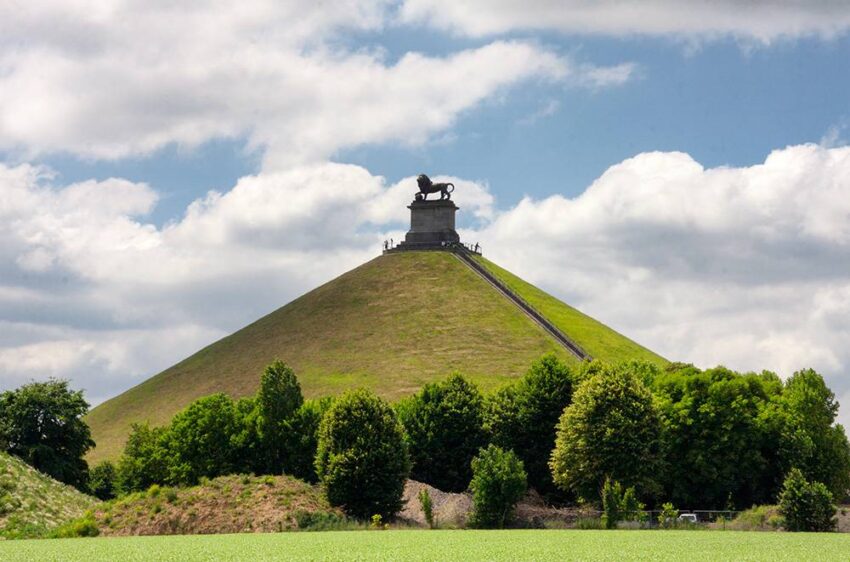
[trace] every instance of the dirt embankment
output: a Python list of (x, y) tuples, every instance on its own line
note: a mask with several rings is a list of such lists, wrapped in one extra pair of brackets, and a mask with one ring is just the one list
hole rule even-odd
[(298, 517), (308, 513), (342, 517), (342, 512), (329, 506), (318, 488), (288, 476), (261, 476), (233, 475), (214, 479), (194, 487), (178, 489), (153, 487), (148, 492), (133, 494), (104, 505), (94, 513), (100, 534), (108, 536), (127, 535), (210, 534), (252, 532), (276, 532), (298, 528)]

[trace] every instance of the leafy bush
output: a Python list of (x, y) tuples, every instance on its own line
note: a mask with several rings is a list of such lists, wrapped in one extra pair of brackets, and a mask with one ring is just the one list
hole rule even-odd
[(658, 516), (659, 525), (663, 528), (673, 528), (677, 525), (678, 521), (679, 512), (672, 503), (668, 502), (661, 505), (662, 509)]
[(92, 469), (89, 474), (89, 482), (88, 487), (91, 494), (102, 500), (109, 500), (115, 498), (117, 494), (117, 471), (115, 465), (109, 461), (103, 461)]
[(418, 497), (426, 522), (430, 528), (434, 529), (435, 523), (433, 513), (433, 508), (432, 499), (429, 492), (425, 487), (418, 492)]
[(731, 521), (725, 523), (724, 528), (731, 530), (746, 531), (759, 531), (778, 530), (784, 526), (785, 521), (779, 512), (778, 506), (768, 505), (760, 505), (741, 512)]
[(473, 476), (469, 486), (473, 497), (473, 508), (469, 523), (476, 527), (489, 528), (503, 528), (512, 518), (515, 505), (527, 490), (527, 477), (521, 460), (511, 451), (506, 451), (492, 444), (480, 452), (472, 461), (472, 470)]
[(633, 487), (629, 487), (624, 491), (620, 483), (607, 478), (603, 487), (601, 497), (602, 497), (603, 515), (602, 519), (607, 529), (615, 529), (619, 521), (638, 521), (644, 506), (638, 500)]
[(575, 528), (583, 530), (596, 530), (603, 529), (607, 528), (605, 521), (601, 518), (597, 517), (578, 517), (575, 522)]
[(565, 408), (571, 402), (574, 385), (574, 378), (570, 368), (553, 354), (548, 354), (535, 362), (524, 376), (514, 384), (506, 387), (488, 397), (485, 403), (485, 428), (493, 443), (505, 449), (512, 449), (523, 462), (528, 475), (528, 485), (547, 497), (560, 496), (553, 482), (548, 462), (555, 440), (557, 423)]
[(467, 488), (471, 477), (471, 460), (485, 441), (483, 426), (483, 401), (478, 389), (459, 374), (454, 374), (443, 382), (426, 384), (419, 393), (399, 403), (397, 409), (399, 418), (405, 429), (405, 438), (408, 444), (412, 463), (411, 478), (424, 482), (444, 491), (458, 492)]
[(93, 512), (88, 511), (80, 518), (65, 524), (50, 533), (51, 538), (95, 537), (99, 535), (99, 530)]
[(550, 462), (554, 481), (562, 489), (573, 492), (586, 501), (595, 501), (606, 476), (651, 494), (658, 489), (660, 419), (652, 395), (640, 380), (628, 368), (604, 367), (581, 384), (575, 394), (571, 405), (565, 409), (559, 423), (555, 445)]
[(345, 530), (359, 527), (358, 525), (344, 517), (332, 512), (311, 512), (302, 510), (295, 513), (294, 516), (298, 529), (306, 531), (316, 531)]
[(333, 403), (321, 422), (316, 460), (316, 471), (331, 505), (343, 507), (347, 514), (364, 520), (376, 514), (389, 519), (401, 508), (404, 485), (410, 469), (410, 462), (402, 428), (394, 412), (387, 403), (369, 391), (361, 389), (344, 394)]
[(807, 481), (800, 470), (795, 468), (791, 470), (784, 483), (779, 502), (781, 514), (785, 517), (785, 528), (790, 531), (809, 531), (818, 532), (835, 530), (836, 521), (835, 516), (836, 512), (832, 494), (823, 483)]

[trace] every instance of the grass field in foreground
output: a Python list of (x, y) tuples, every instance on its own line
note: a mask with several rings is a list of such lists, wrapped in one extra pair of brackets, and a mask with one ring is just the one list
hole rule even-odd
[(696, 531), (592, 531), (510, 530), (506, 531), (372, 531), (152, 537), (106, 538), (0, 542), (0, 561), (30, 560), (49, 561), (82, 560), (88, 562), (107, 561), (318, 560), (432, 560), (436, 561), (513, 560), (553, 561), (558, 560), (768, 560), (773, 562), (784, 560), (846, 560), (850, 551), (850, 534), (805, 534), (801, 533)]

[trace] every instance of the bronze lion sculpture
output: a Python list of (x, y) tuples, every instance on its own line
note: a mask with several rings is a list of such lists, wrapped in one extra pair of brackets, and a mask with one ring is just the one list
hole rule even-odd
[(429, 177), (424, 174), (420, 174), (417, 179), (419, 191), (416, 195), (416, 200), (427, 200), (427, 196), (428, 194), (440, 192), (440, 200), (447, 199), (451, 199), (451, 194), (454, 190), (455, 187), (453, 183), (433, 183)]

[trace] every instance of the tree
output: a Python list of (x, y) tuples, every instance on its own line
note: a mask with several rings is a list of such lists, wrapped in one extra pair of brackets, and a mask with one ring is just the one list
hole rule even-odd
[(324, 415), (333, 403), (333, 398), (326, 397), (319, 400), (308, 400), (295, 412), (289, 422), (289, 431), (286, 436), (284, 469), (286, 473), (311, 483), (318, 482), (315, 465), (320, 423)]
[(634, 486), (644, 494), (653, 495), (658, 489), (660, 418), (651, 394), (641, 381), (627, 369), (605, 368), (585, 381), (578, 387), (571, 405), (565, 409), (559, 423), (556, 440), (550, 463), (555, 484), (587, 501), (596, 501), (606, 477), (618, 480), (626, 486)]
[(780, 507), (780, 513), (784, 516), (786, 529), (790, 531), (808, 531), (813, 532), (834, 531), (836, 523), (835, 516), (836, 509), (833, 503), (833, 495), (823, 483), (807, 481), (801, 471), (795, 468), (791, 470), (784, 483), (779, 501)]
[(109, 461), (104, 461), (91, 469), (89, 477), (89, 492), (96, 497), (105, 501), (115, 498), (117, 494), (117, 471), (115, 465)]
[(470, 521), (473, 526), (484, 528), (502, 528), (511, 521), (516, 504), (527, 490), (527, 480), (522, 461), (511, 451), (506, 451), (497, 446), (491, 444), (474, 458), (471, 464), (473, 476), (469, 486), (473, 499), (473, 507)]
[(807, 369), (795, 373), (786, 381), (782, 396), (782, 403), (787, 414), (785, 431), (786, 435), (794, 435), (797, 441), (796, 457), (788, 460), (788, 465), (798, 467), (806, 478), (824, 483), (836, 498), (844, 498), (850, 491), (850, 448), (843, 426), (834, 423), (839, 408), (833, 392), (826, 385), (822, 376), (813, 370)]
[(176, 484), (195, 484), (201, 476), (210, 478), (225, 474), (232, 473), (237, 463), (235, 456), (237, 437), (240, 431), (239, 419), (233, 400), (222, 392), (196, 400), (173, 418), (168, 434), (168, 446), (172, 461), (169, 467), (169, 481)]
[(548, 464), (549, 456), (554, 446), (557, 423), (566, 406), (571, 402), (574, 383), (570, 368), (553, 354), (548, 354), (532, 364), (530, 369), (519, 381), (496, 392), (487, 399), (485, 411), (485, 428), (493, 443), (505, 449), (513, 450), (522, 461), (527, 472), (529, 485), (542, 494), (551, 497), (557, 495)]
[(40, 471), (60, 481), (85, 491), (88, 482), (88, 466), (83, 456), (94, 445), (89, 428), (83, 419), (89, 407), (81, 391), (71, 391), (68, 386), (68, 381), (52, 379), (45, 382), (34, 382), (0, 394), (0, 442), (5, 444), (6, 450)]
[(169, 436), (167, 427), (152, 427), (145, 423), (143, 424), (133, 424), (123, 452), (117, 466), (117, 487), (120, 492), (126, 493), (145, 490), (153, 484), (162, 484), (168, 481), (171, 463), (170, 452), (168, 448)]
[(405, 438), (409, 448), (412, 463), (411, 478), (424, 482), (444, 491), (458, 492), (467, 489), (471, 476), (471, 461), (485, 441), (483, 426), (482, 397), (476, 387), (457, 373), (442, 382), (426, 384), (418, 394), (400, 403), (397, 408), (400, 419), (405, 429)]
[(722, 366), (702, 372), (689, 368), (682, 372), (671, 372), (659, 376), (654, 384), (662, 418), (663, 430), (663, 455), (666, 461), (665, 494), (675, 504), (717, 509), (725, 508), (730, 493), (739, 507), (772, 501), (772, 486), (762, 478), (768, 467), (768, 456), (765, 452), (765, 435), (760, 416), (773, 395), (779, 393), (781, 385), (775, 375), (738, 374)]
[(348, 392), (337, 399), (326, 413), (320, 425), (316, 464), (316, 471), (331, 505), (340, 506), (350, 515), (365, 520), (375, 514), (385, 519), (390, 518), (401, 508), (404, 485), (410, 470), (410, 462), (401, 424), (388, 404), (367, 390), (361, 389)]
[(265, 473), (282, 474), (286, 460), (286, 441), (290, 428), (288, 422), (303, 403), (303, 397), (299, 383), (293, 370), (280, 360), (276, 360), (266, 367), (261, 377), (260, 386), (256, 397), (258, 437), (261, 445), (262, 457), (260, 470)]

